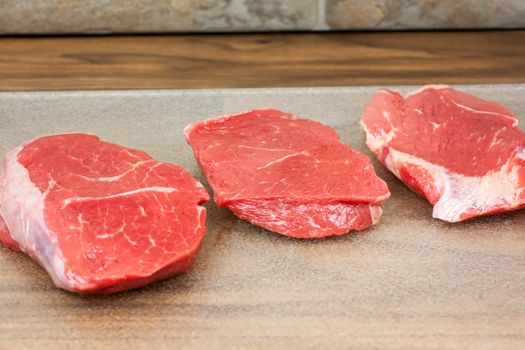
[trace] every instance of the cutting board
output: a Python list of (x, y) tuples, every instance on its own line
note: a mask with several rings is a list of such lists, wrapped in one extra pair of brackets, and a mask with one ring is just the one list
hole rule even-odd
[[(188, 272), (141, 289), (108, 296), (79, 296), (55, 288), (42, 268), (21, 254), (0, 246), (0, 349), (7, 349), (178, 349), (287, 348), (308, 349), (512, 349), (525, 348), (525, 210), (451, 224), (431, 219), (431, 207), (375, 162), (378, 174), (388, 182), (392, 196), (384, 205), (384, 213), (379, 224), (373, 228), (341, 237), (316, 240), (297, 240), (277, 235), (238, 219), (227, 210), (208, 202), (207, 232), (195, 266)], [(345, 143), (368, 154), (358, 122), (365, 105), (377, 88), (309, 88), (301, 89), (197, 90), (159, 91), (29, 93), (0, 93), (0, 153), (4, 152), (22, 142), (40, 135), (78, 131), (98, 134), (102, 139), (146, 151), (160, 161), (179, 163), (206, 185), (205, 180), (184, 140), (183, 129), (187, 124), (214, 116), (263, 107), (275, 107), (334, 127)], [(520, 117), (521, 124), (525, 126), (525, 85), (459, 87), (479, 96), (499, 101)], [(399, 87), (400, 91), (411, 91), (411, 87)]]

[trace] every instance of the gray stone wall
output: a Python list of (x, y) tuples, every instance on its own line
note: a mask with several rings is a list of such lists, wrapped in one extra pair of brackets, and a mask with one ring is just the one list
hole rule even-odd
[(167, 32), (204, 32), (310, 30), (383, 29), (525, 27), (525, 0), (0, 0), (0, 33), (8, 34), (55, 33)]

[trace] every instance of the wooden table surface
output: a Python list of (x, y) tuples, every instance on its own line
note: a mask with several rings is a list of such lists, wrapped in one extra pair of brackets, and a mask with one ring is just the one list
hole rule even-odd
[(219, 35), (54, 37), (0, 38), (0, 91), (43, 90), (127, 89), (189, 88), (336, 86), (377, 85), (397, 85), (437, 83), (525, 83), (525, 30), (504, 31), (418, 32), (369, 33)]

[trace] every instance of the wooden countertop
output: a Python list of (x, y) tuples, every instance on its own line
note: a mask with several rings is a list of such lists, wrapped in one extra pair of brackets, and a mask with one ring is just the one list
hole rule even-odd
[(8, 37), (0, 39), (0, 91), (57, 90), (195, 88), (337, 86), (448, 83), (525, 83), (525, 30), (493, 31), (357, 33), (196, 35), (53, 37)]

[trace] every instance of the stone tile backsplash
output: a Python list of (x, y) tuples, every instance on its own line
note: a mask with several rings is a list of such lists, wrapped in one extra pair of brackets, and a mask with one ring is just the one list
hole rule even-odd
[(404, 29), (427, 28), (483, 28), (516, 27), (525, 26), (525, 0), (326, 0), (326, 21), (328, 26), (333, 29)]
[(0, 0), (0, 34), (61, 33), (162, 32), (201, 32), (311, 30), (382, 29), (525, 27), (525, 0)]

